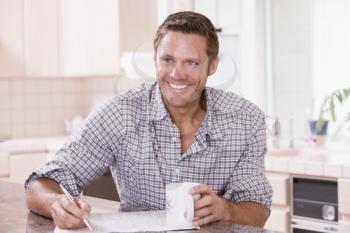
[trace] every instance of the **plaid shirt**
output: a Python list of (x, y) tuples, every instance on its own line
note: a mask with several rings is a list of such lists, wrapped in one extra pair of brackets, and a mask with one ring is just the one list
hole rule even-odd
[(181, 155), (181, 143), (179, 130), (172, 121), (162, 101), (159, 87), (157, 83), (150, 85), (143, 85), (139, 88), (111, 98), (93, 112), (87, 117), (83, 128), (73, 134), (66, 143), (57, 153), (55, 159), (32, 173), (25, 183), (26, 188), (30, 181), (39, 177), (47, 177), (53, 179), (62, 184), (73, 194), (77, 196), (81, 190), (95, 179), (103, 174), (110, 168), (113, 177), (120, 197), (122, 209), (165, 209), (165, 185), (174, 182), (196, 182), (209, 185), (215, 193), (233, 202), (251, 201), (260, 203), (269, 210), (271, 203), (272, 190), (264, 174), (264, 155), (266, 151), (266, 137), (264, 115), (256, 106), (235, 94), (207, 87), (205, 91), (207, 102), (207, 113), (196, 134), (193, 142), (185, 153)]

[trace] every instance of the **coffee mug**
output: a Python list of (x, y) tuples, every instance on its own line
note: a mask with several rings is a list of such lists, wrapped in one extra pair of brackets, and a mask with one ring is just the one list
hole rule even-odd
[(188, 224), (192, 225), (192, 221), (194, 216), (194, 201), (200, 198), (200, 194), (192, 195), (188, 192), (193, 186), (199, 185), (199, 183), (189, 182), (183, 183), (171, 183), (166, 185), (166, 193), (167, 215), (167, 220), (168, 224), (175, 225), (181, 225)]

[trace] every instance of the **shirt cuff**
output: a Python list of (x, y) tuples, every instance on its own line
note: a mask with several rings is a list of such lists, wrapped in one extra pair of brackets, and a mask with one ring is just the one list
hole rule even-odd
[(80, 192), (76, 184), (73, 174), (66, 170), (61, 167), (60, 165), (53, 161), (50, 162), (31, 173), (24, 183), (24, 187), (26, 191), (27, 190), (29, 183), (39, 178), (46, 178), (51, 179), (55, 181), (59, 184), (62, 184), (67, 190), (69, 192), (74, 196), (79, 196)]

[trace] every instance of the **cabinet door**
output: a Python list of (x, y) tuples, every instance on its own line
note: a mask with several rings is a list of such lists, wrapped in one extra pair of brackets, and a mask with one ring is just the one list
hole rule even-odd
[(340, 220), (339, 223), (339, 233), (349, 233), (350, 231), (350, 217), (349, 220)]
[(0, 149), (0, 177), (8, 177), (9, 173), (9, 156), (8, 151), (1, 151)]
[(114, 74), (119, 73), (119, 2), (116, 0), (93, 0), (87, 1), (81, 0), (77, 1), (63, 0), (61, 3), (61, 37), (60, 52), (61, 50), (60, 63), (62, 68), (61, 73), (65, 76), (94, 75), (99, 74)]
[(24, 50), (25, 68), (26, 76), (40, 76), (44, 77), (51, 76), (55, 76), (59, 75), (59, 68), (58, 57), (59, 53), (58, 48), (59, 41), (58, 12), (57, 3), (56, 1), (38, 0), (25, 0), (24, 11), (25, 28), (24, 29)]
[(24, 26), (23, 13), (23, 4), (24, 4), (22, 0), (12, 0), (8, 1), (0, 1), (0, 76), (5, 77), (20, 77), (24, 76), (23, 47)]
[(289, 208), (285, 207), (272, 207), (271, 209), (271, 213), (268, 220), (265, 225), (264, 228), (270, 230), (281, 232), (285, 232), (286, 233), (290, 232), (290, 213)]
[(283, 174), (267, 173), (266, 175), (272, 187), (273, 191), (272, 204), (280, 205), (284, 206), (288, 206), (289, 202), (289, 175)]
[(350, 179), (339, 179), (338, 182), (338, 197), (339, 213), (342, 214), (350, 216)]
[(22, 183), (23, 184), (26, 178), (37, 168), (46, 163), (47, 159), (47, 153), (43, 153), (37, 152), (39, 153), (30, 153), (16, 154), (10, 155), (10, 167), (9, 171), (10, 175), (9, 177), (12, 182)]

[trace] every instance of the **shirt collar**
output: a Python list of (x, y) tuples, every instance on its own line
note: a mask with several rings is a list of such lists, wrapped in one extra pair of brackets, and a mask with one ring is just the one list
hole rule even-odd
[(168, 114), (168, 112), (163, 102), (162, 97), (160, 92), (160, 88), (157, 82), (153, 84), (153, 89), (151, 93), (150, 102), (149, 114), (149, 118), (151, 121), (154, 120), (161, 120), (167, 116)]
[[(221, 125), (217, 123), (215, 118), (216, 110), (213, 101), (211, 93), (211, 88), (204, 88), (204, 94), (206, 95), (207, 109), (207, 115), (204, 121), (206, 130), (206, 134), (208, 134), (210, 138), (214, 138), (213, 139), (222, 137), (223, 135), (222, 131), (223, 129), (219, 127)], [(158, 121), (163, 119), (167, 116), (170, 117), (162, 99), (161, 92), (160, 88), (157, 82), (153, 84), (153, 88), (150, 99), (149, 118), (152, 122), (152, 120)]]
[(220, 128), (220, 123), (215, 121), (217, 120), (216, 116), (215, 116), (217, 112), (215, 108), (214, 102), (212, 98), (213, 98), (211, 92), (211, 88), (206, 87), (204, 91), (204, 93), (206, 96), (207, 111), (207, 115), (205, 121), (206, 134), (208, 134), (210, 139), (211, 138), (214, 139), (219, 138), (223, 136), (222, 130), (224, 129)]

